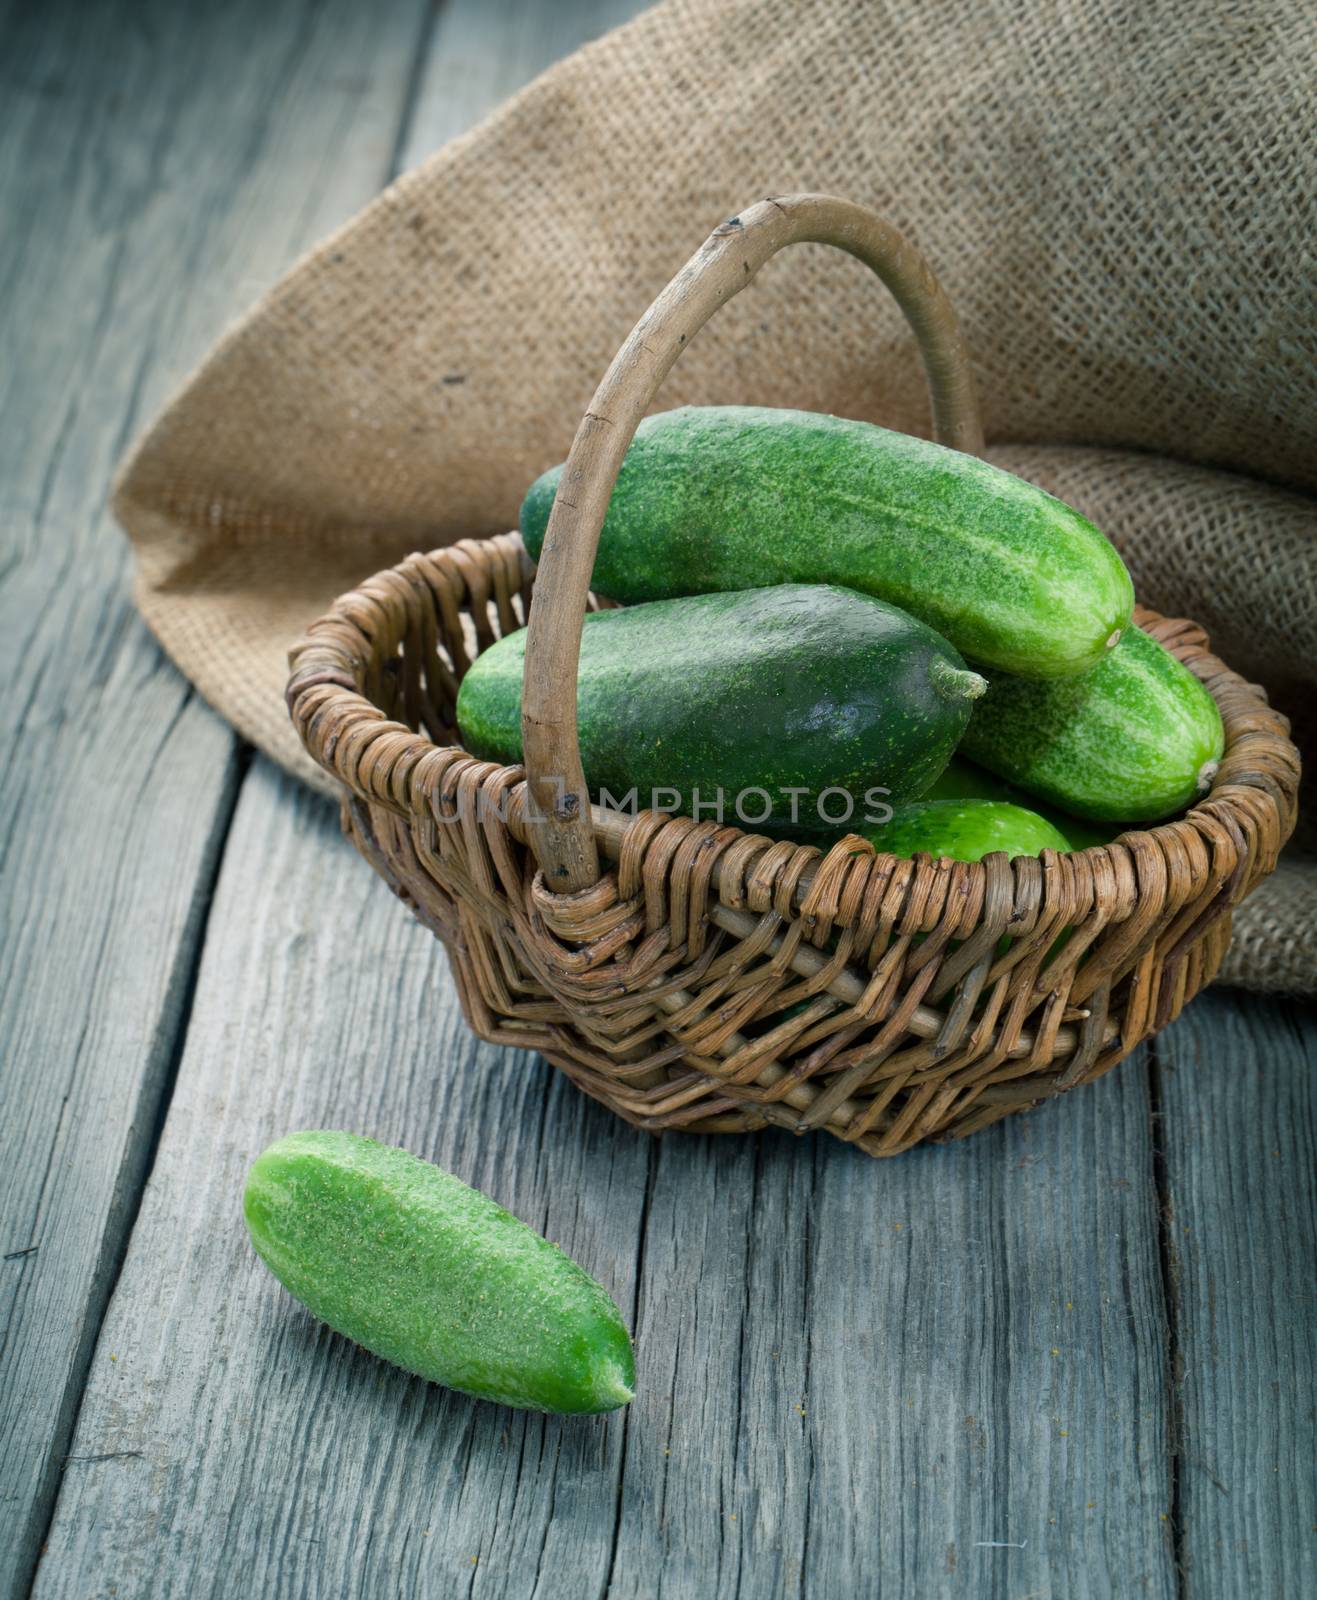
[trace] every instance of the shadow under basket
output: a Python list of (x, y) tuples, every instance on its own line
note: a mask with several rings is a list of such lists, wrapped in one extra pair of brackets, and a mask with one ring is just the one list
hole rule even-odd
[[(558, 814), (560, 846), (569, 822), (586, 886), (553, 893), (540, 863), (563, 879), (524, 770), (475, 760), (455, 744), (455, 694), (472, 655), (528, 621), (535, 574), (516, 533), (411, 556), (341, 599), (292, 650), (288, 705), (307, 751), (343, 786), (343, 826), (363, 855), (447, 947), (467, 1022), (485, 1040), (539, 1051), (583, 1090), (641, 1129), (719, 1132), (822, 1129), (882, 1157), (929, 1139), (962, 1136), (1098, 1077), (1169, 1020), (1216, 974), (1229, 940), (1231, 910), (1271, 869), (1294, 824), (1299, 757), (1265, 695), (1212, 656), (1198, 626), (1139, 609), (1135, 619), (1208, 687), (1225, 720), (1225, 752), (1209, 793), (1183, 817), (1084, 851), (970, 863), (890, 856), (851, 836), (827, 852), (677, 815), (605, 812), (585, 802)], [(556, 506), (538, 583), (553, 601), (539, 600), (526, 654), (545, 678), (571, 683), (598, 531), (622, 454), (654, 390), (691, 331), (777, 247), (806, 237), (839, 244), (874, 265), (911, 315), (930, 371), (939, 438), (974, 448), (939, 405), (936, 340), (903, 297), (889, 229), (877, 249), (863, 229), (878, 220), (842, 202), (802, 196), (754, 208), (718, 231), (685, 269), (681, 339), (665, 333), (678, 276), (621, 350), (579, 432), (563, 479), (582, 486), (573, 507)], [(698, 303), (724, 262), (734, 287)], [(637, 340), (654, 365), (644, 384), (635, 380)], [(937, 285), (916, 257), (924, 312)]]

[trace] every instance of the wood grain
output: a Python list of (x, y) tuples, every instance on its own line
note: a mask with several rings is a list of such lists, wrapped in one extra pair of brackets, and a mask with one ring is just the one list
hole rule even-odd
[(190, 991), (207, 905), (239, 775), (237, 741), (165, 661), (130, 609), (127, 550), (103, 509), (109, 475), (126, 442), (237, 310), (317, 234), (364, 202), (389, 169), (412, 56), (428, 11), (421, 0), (374, 20), (346, 0), (319, 9), (243, 2), (209, 19), (185, 6), (68, 2), (14, 11), (5, 23), (0, 121), (0, 198), (8, 224), (0, 233), (0, 540), (0, 767), (0, 858), (5, 908), (0, 935), (0, 1006), (5, 1018), (0, 1240), (0, 1261), (0, 1595), (23, 1593), (51, 1507), (90, 1348), (136, 1206)]
[(645, 1238), (638, 1338), (642, 1376), (629, 1436), (614, 1595), (720, 1595), (1119, 1596), (1175, 1592), (1163, 1514), (1168, 1509), (1161, 1288), (1149, 1230), (1155, 1222), (1143, 1077), (1135, 1061), (1092, 1088), (956, 1146), (920, 1149), (888, 1164), (826, 1142), (764, 1134), (760, 1142), (675, 1139), (662, 1143)]
[(128, 1596), (447, 1593), (471, 1583), (509, 1593), (589, 1594), (609, 1559), (626, 1418), (554, 1419), (511, 1412), (413, 1380), (329, 1334), (291, 1301), (249, 1249), (239, 1201), (246, 1167), (265, 1144), (296, 1127), (339, 1126), (411, 1148), (480, 1187), (559, 1243), (612, 1290), (630, 1323), (634, 1312), (636, 1252), (652, 1147), (531, 1056), (479, 1044), (462, 1023), (440, 947), (379, 885), (341, 838), (327, 807), (261, 761), (244, 788), (222, 873), (177, 1088), (127, 1260), (97, 1351), (72, 1453), (93, 1459), (68, 1470), (36, 1593), (81, 1596), (89, 1583)]
[(1210, 991), (1156, 1041), (1167, 1251), (1176, 1319), (1178, 1532), (1189, 1594), (1204, 1599), (1308, 1593), (1313, 1581), (1312, 1541), (1317, 1522), (1317, 1442), (1312, 1389), (1317, 1356), (1317, 1221), (1313, 1191), (1317, 1160), (1317, 1013), (1311, 1008)]
[(646, 0), (447, 0), (441, 6), (418, 66), (416, 91), (400, 149), (399, 170), (412, 167), (449, 140), (461, 136), (499, 106), (503, 100), (562, 57), (630, 19), (646, 8)]

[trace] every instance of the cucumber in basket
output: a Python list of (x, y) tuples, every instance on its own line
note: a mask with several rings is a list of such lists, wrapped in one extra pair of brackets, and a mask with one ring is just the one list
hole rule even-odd
[(1218, 706), (1203, 685), (1156, 640), (1132, 626), (1112, 653), (1084, 678), (1045, 683), (996, 676), (976, 708), (962, 746), (965, 754), (1012, 783), (1080, 817), (1101, 821), (1155, 821), (1171, 815), (1206, 792), (1224, 749), (1224, 733)]
[(255, 1249), (288, 1291), (328, 1325), (388, 1361), (438, 1383), (511, 1406), (561, 1413), (595, 1413), (615, 1409), (633, 1399), (634, 1365), (630, 1341), (616, 1306), (606, 1291), (564, 1253), (484, 1195), (408, 1152), (343, 1132), (317, 1131), (288, 1135), (261, 1153), (250, 1171), (244, 1195), (244, 1211)]
[(970, 799), (945, 799), (918, 802), (896, 809), (889, 823), (859, 830), (879, 851), (910, 859), (919, 852), (973, 863), (992, 852), (1004, 852), (1010, 857), (1039, 855), (1044, 848), (1066, 853), (1073, 845), (1054, 825), (1034, 811), (1006, 801)]
[(949, 800), (999, 801), (1034, 812), (1067, 840), (1069, 850), (1077, 851), (1111, 842), (1119, 835), (1120, 829), (1109, 825), (1098, 825), (1078, 819), (1050, 806), (957, 754), (925, 794), (925, 801)]
[[(1132, 583), (1117, 552), (1095, 526), (1043, 490), (974, 456), (865, 423), (802, 411), (730, 406), (682, 408), (643, 420), (625, 457), (602, 530), (592, 583), (599, 592), (625, 603), (787, 582), (837, 583), (893, 602), (940, 631), (964, 656), (1018, 676), (1052, 679), (1093, 667), (1132, 620)], [(534, 482), (521, 509), (521, 532), (530, 554), (538, 560), (561, 466)]]
[[(848, 821), (866, 815), (866, 793), (884, 787), (896, 801), (918, 797), (943, 769), (962, 734), (984, 682), (937, 633), (891, 605), (846, 589), (831, 586), (787, 585), (689, 597), (588, 614), (583, 626), (578, 684), (578, 728), (584, 775), (601, 802), (623, 809), (680, 810), (699, 819), (772, 828)], [(456, 714), (462, 743), (474, 755), (509, 764), (522, 760), (520, 716), (525, 630), (508, 636), (477, 657), (461, 684)]]

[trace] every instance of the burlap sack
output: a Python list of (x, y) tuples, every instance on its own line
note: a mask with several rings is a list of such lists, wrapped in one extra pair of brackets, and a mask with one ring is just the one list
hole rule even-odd
[[(1230, 663), (1266, 683), (1284, 710), (1305, 711), (1317, 683), (1317, 419), (1312, 259), (1315, 14), (1299, 0), (1073, 0), (1057, 6), (1031, 0), (670, 0), (552, 70), (483, 125), (404, 178), (294, 270), (218, 348), (133, 452), (114, 504), (138, 551), (138, 603), (165, 646), (208, 698), (263, 750), (314, 783), (281, 706), (285, 646), (337, 593), (408, 551), (512, 526), (525, 484), (564, 453), (598, 377), (640, 311), (712, 227), (739, 206), (774, 191), (825, 189), (873, 206), (909, 233), (934, 263), (966, 325), (994, 458), (1076, 503), (1113, 534), (1147, 602), (1201, 619)], [(914, 349), (894, 305), (862, 267), (832, 250), (788, 250), (700, 336), (667, 385), (661, 403), (753, 401), (833, 411), (926, 432), (927, 403)], [(1296, 857), (1241, 912), (1227, 977), (1260, 989), (1317, 985), (1317, 868)]]

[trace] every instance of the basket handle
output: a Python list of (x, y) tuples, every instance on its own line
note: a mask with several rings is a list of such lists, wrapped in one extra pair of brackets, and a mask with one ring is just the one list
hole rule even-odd
[(624, 455), (657, 390), (683, 349), (720, 306), (752, 281), (759, 268), (779, 249), (797, 242), (834, 244), (867, 264), (893, 293), (915, 335), (931, 392), (934, 432), (939, 442), (974, 455), (982, 452), (983, 438), (966, 349), (953, 309), (925, 259), (896, 229), (867, 209), (832, 196), (803, 194), (762, 201), (718, 227), (655, 300), (614, 357), (578, 427), (548, 520), (530, 613), (524, 670), (522, 727), (533, 848), (549, 888), (564, 894), (592, 887), (600, 875), (590, 804), (579, 753), (576, 692), (581, 633), (599, 536)]

